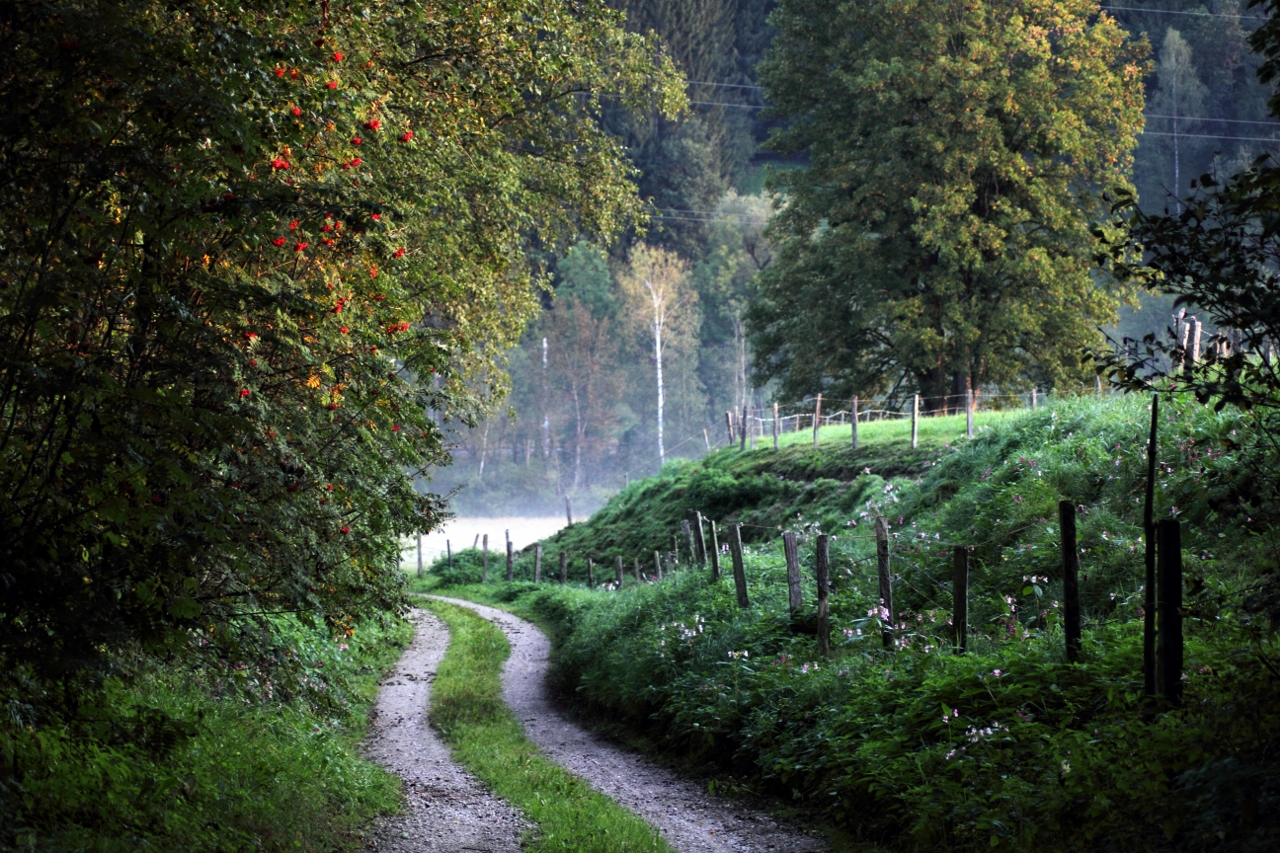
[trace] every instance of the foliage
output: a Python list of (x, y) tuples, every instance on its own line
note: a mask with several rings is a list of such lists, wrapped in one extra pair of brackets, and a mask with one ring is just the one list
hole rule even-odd
[(1146, 43), (1132, 40), (1093, 1), (1002, 0), (980, 3), (923, 3), (906, 0), (853, 4), (827, 0), (783, 2), (772, 19), (779, 32), (760, 73), (777, 114), (793, 120), (768, 143), (780, 153), (808, 153), (808, 168), (774, 173), (771, 187), (787, 197), (769, 232), (778, 258), (763, 274), (748, 316), (759, 382), (776, 379), (792, 398), (822, 391), (845, 397), (902, 385), (932, 399), (993, 383), (1005, 388), (1068, 386), (1079, 377), (1075, 352), (1115, 311), (1115, 299), (1092, 275), (1090, 223), (1105, 215), (1097, 188), (1124, 185), (1142, 114)]
[(510, 651), (501, 630), (469, 610), (434, 601), (427, 606), (450, 626), (451, 643), (433, 684), (430, 720), (453, 749), (454, 757), (537, 826), (526, 843), (531, 851), (569, 851), (573, 853), (668, 853), (672, 850), (652, 827), (539, 753), (536, 747), (525, 738), (522, 727), (501, 699), (500, 670)]
[[(1263, 850), (1276, 843), (1276, 701), (1280, 684), (1268, 666), (1277, 653), (1268, 618), (1248, 606), (1273, 544), (1275, 508), (1263, 504), (1246, 473), (1252, 460), (1230, 444), (1251, 426), (1239, 413), (1213, 413), (1182, 395), (1163, 408), (1156, 513), (1182, 519), (1187, 581), (1187, 707), (1172, 711), (1141, 698), (1142, 510), (1147, 410), (1138, 398), (1082, 399), (1005, 417), (969, 440), (937, 445), (886, 477), (837, 473), (838, 456), (809, 457), (816, 467), (802, 487), (817, 498), (777, 522), (800, 533), (806, 600), (797, 618), (787, 618), (785, 573), (775, 533), (758, 530), (745, 555), (752, 608), (740, 610), (729, 581), (712, 582), (701, 568), (608, 593), (554, 585), (484, 588), (491, 596), (537, 614), (556, 639), (553, 676), (561, 690), (597, 718), (641, 732), (663, 749), (716, 768), (720, 780), (801, 802), (848, 830), (869, 849), (1004, 850)], [(707, 463), (669, 467), (660, 480), (637, 483), (575, 532), (603, 551), (627, 520), (640, 527), (656, 514), (671, 528), (670, 502), (756, 506), (749, 479)], [(1067, 665), (1057, 604), (1062, 594), (1055, 505), (1061, 496), (1078, 503), (1086, 645), (1084, 665)], [(812, 542), (818, 531), (831, 532), (835, 655), (822, 659), (813, 640)], [(874, 552), (866, 521), (878, 513), (890, 517), (896, 644), (891, 653), (880, 646)], [(970, 655), (951, 656), (949, 571), (954, 547), (970, 547)], [(774, 454), (772, 450), (737, 455), (739, 466)]]
[(670, 65), (599, 2), (468, 4), (377, 2), (358, 7), (308, 3), (208, 3), (177, 8), (144, 0), (108, 4), (27, 0), (4, 5), (0, 25), (13, 49), (0, 76), (0, 188), (6, 213), (0, 226), (0, 567), (0, 667), (7, 691), (28, 675), (51, 680), (91, 671), (137, 640), (149, 651), (187, 653), (192, 631), (237, 658), (270, 641), (270, 613), (299, 612), (344, 631), (362, 614), (399, 603), (398, 535), (437, 524), (441, 502), (413, 491), (409, 476), (448, 459), (440, 430), (427, 411), (469, 420), (486, 398), (463, 383), (480, 373), (499, 386), (493, 367), (535, 308), (539, 274), (524, 259), (527, 244), (558, 247), (580, 232), (607, 234), (634, 220), (639, 206), (618, 144), (599, 127), (600, 100), (670, 110), (682, 101)]
[(381, 674), (392, 665), (409, 639), (405, 622), (363, 621), (352, 636), (336, 638), (323, 629), (308, 628), (291, 619), (275, 619), (279, 655), (236, 664), (224, 661), (209, 667), (141, 661), (134, 680), (108, 679), (99, 693), (85, 697), (78, 710), (55, 721), (33, 717), (31, 707), (11, 702), (0, 724), (0, 776), (6, 783), (0, 802), (0, 849), (38, 851), (99, 850), (271, 851), (333, 849), (348, 844), (371, 815), (395, 811), (399, 805), (398, 779), (357, 757), (356, 746)]

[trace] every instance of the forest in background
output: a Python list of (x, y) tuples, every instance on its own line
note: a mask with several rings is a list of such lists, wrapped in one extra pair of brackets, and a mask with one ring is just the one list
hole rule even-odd
[[(559, 513), (564, 495), (572, 496), (580, 512), (591, 510), (631, 479), (653, 474), (667, 456), (696, 457), (726, 440), (725, 412), (780, 400), (777, 381), (755, 388), (753, 351), (744, 319), (758, 276), (775, 258), (764, 231), (776, 207), (765, 187), (766, 172), (806, 166), (805, 155), (783, 156), (767, 148), (767, 139), (785, 123), (761, 109), (766, 103), (757, 68), (776, 35), (768, 20), (778, 4), (769, 0), (638, 0), (617, 3), (634, 32), (656, 32), (686, 77), (691, 111), (675, 119), (605, 111), (605, 125), (623, 139), (653, 216), (643, 234), (633, 229), (608, 246), (582, 241), (563, 254), (540, 256), (551, 277), (542, 311), (509, 354), (510, 392), (489, 417), (471, 428), (454, 421), (454, 462), (419, 487), (441, 494), (453, 493), (456, 513)], [(1176, 205), (1169, 193), (1204, 173), (1234, 174), (1262, 154), (1278, 126), (1265, 106), (1271, 88), (1257, 82), (1258, 58), (1246, 41), (1264, 18), (1237, 0), (1210, 3), (1137, 1), (1105, 8), (1131, 36), (1145, 36), (1151, 49), (1143, 129), (1133, 156), (1132, 181), (1144, 210), (1155, 214)], [(659, 451), (652, 301), (624, 285), (635, 272), (631, 251), (641, 245), (670, 254), (672, 285), (663, 352), (663, 435)], [(1118, 338), (1163, 330), (1172, 322), (1173, 296), (1142, 293), (1138, 302), (1123, 305), (1108, 331)], [(783, 395), (782, 404), (802, 404)]]

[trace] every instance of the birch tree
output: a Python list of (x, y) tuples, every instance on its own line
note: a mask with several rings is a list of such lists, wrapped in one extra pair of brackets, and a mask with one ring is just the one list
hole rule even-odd
[(689, 271), (688, 264), (676, 254), (662, 249), (639, 244), (632, 252), (628, 266), (619, 279), (627, 309), (627, 315), (638, 330), (642, 329), (651, 346), (656, 388), (656, 435), (659, 464), (665, 464), (664, 423), (666, 388), (664, 381), (664, 359), (668, 348), (675, 342), (683, 343), (697, 327), (697, 293), (688, 285)]

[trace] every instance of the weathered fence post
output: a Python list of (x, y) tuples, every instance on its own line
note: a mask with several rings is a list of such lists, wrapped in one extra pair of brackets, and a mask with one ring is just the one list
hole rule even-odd
[(620, 590), (623, 586), (623, 561), (621, 556), (615, 556), (615, 578), (617, 586)]
[(567, 523), (568, 527), (573, 525), (573, 520), (571, 508), (571, 502), (570, 498), (567, 494), (565, 497), (565, 506)]
[(732, 524), (729, 529), (730, 539), (729, 543), (733, 570), (733, 574), (736, 594), (739, 607), (745, 609), (750, 606), (745, 575), (740, 524)]
[(974, 393), (971, 387), (966, 393), (966, 433), (968, 438), (974, 438)]
[(543, 558), (542, 544), (535, 545), (535, 563), (534, 567), (535, 583), (540, 583)]
[(748, 416), (746, 419), (746, 433), (748, 437), (748, 448), (754, 451), (758, 429), (758, 410), (753, 405), (748, 411)]
[(822, 395), (818, 394), (816, 399), (813, 430), (813, 445), (816, 450), (819, 442), (819, 430), (821, 422)]
[(685, 545), (690, 555), (691, 562), (696, 561), (697, 553), (693, 532), (693, 527), (688, 516), (681, 521), (681, 531), (683, 535)]
[(830, 620), (828, 596), (829, 592), (830, 574), (829, 539), (828, 534), (819, 534), (817, 537), (815, 558), (818, 608), (818, 619), (817, 634), (819, 653), (828, 657), (831, 652)]
[(699, 564), (705, 566), (708, 560), (703, 518), (700, 512), (695, 511), (691, 511), (693, 516), (692, 530), (697, 560)]
[(892, 578), (890, 572), (889, 533), (887, 520), (882, 516), (878, 516), (875, 523), (880, 605), (880, 615), (882, 626), (882, 641), (885, 649), (893, 649), (893, 617)]
[(802, 593), (797, 538), (796, 532), (786, 530), (783, 534), (784, 549), (787, 577), (789, 605), (789, 611), (793, 614), (802, 606)]
[(417, 576), (420, 580), (424, 576), (422, 536), (419, 532), (417, 535)]
[(779, 448), (779, 405), (775, 402), (773, 406), (772, 435), (773, 439), (773, 447), (775, 451)]
[(594, 589), (594, 567), (592, 557), (587, 557), (587, 569), (588, 589)]
[(911, 449), (917, 449), (918, 445), (919, 404), (920, 400), (919, 394), (914, 394), (913, 399), (911, 422)]
[(676, 534), (672, 534), (672, 551), (670, 552), (671, 560), (671, 565), (678, 564), (679, 544), (679, 536)]
[(1153, 394), (1151, 405), (1151, 419), (1148, 448), (1147, 477), (1144, 511), (1145, 569), (1143, 644), (1143, 663), (1144, 691), (1147, 696), (1154, 696), (1158, 691), (1158, 682), (1156, 656), (1158, 581), (1157, 574), (1157, 547), (1154, 514), (1154, 496), (1158, 451), (1158, 395)]
[(1188, 320), (1191, 327), (1190, 332), (1190, 347), (1188, 364), (1193, 367), (1200, 359), (1200, 353), (1202, 329), (1202, 324), (1197, 318), (1193, 317)]
[(663, 577), (663, 572), (660, 552), (655, 550), (653, 553), (656, 576), (660, 581)]
[(477, 533), (474, 541), (473, 542), (473, 550), (479, 547), (481, 534)]
[(1180, 537), (1180, 522), (1175, 519), (1164, 519), (1157, 524), (1159, 575), (1158, 583), (1159, 597), (1158, 651), (1160, 691), (1168, 701), (1176, 705), (1182, 704), (1183, 641), (1181, 608), (1182, 604), (1182, 559)]
[(1036, 388), (1031, 389), (1030, 403), (1030, 407), (1033, 411), (1037, 410), (1038, 406), (1038, 393)]
[(955, 634), (955, 646), (959, 653), (966, 653), (968, 629), (967, 623), (968, 561), (968, 547), (956, 546), (953, 553), (953, 626)]
[(719, 581), (721, 575), (720, 558), (717, 526), (714, 520), (710, 521), (711, 535), (710, 564), (711, 562), (711, 581)]
[(488, 534), (484, 534), (483, 539), (482, 579), (481, 583), (487, 583), (488, 563), (489, 552), (488, 545)]
[(728, 439), (728, 443), (730, 447), (733, 445), (735, 437), (734, 434), (732, 411), (726, 411), (725, 414), (726, 424)]
[(508, 528), (505, 532), (506, 552), (506, 569), (505, 580), (509, 583), (513, 581), (513, 570), (514, 564), (513, 547)]
[(447, 558), (447, 565), (450, 570), (453, 568), (453, 561), (451, 547), (451, 540), (446, 540)]
[(1060, 500), (1059, 505), (1060, 536), (1064, 591), (1064, 620), (1067, 658), (1070, 663), (1079, 662), (1081, 647), (1081, 622), (1078, 580), (1079, 572), (1079, 560), (1076, 530), (1076, 509), (1074, 504), (1067, 500)]
[(560, 582), (563, 585), (567, 583), (567, 562), (568, 564), (567, 552), (561, 550), (559, 557), (559, 562), (560, 570), (559, 574)]
[(859, 397), (853, 396), (851, 406), (851, 415), (852, 449), (856, 451), (858, 448), (858, 424), (859, 416), (858, 409)]

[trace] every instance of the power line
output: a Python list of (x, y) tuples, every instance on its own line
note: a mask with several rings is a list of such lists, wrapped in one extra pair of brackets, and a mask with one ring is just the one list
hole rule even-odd
[(1261, 137), (1244, 137), (1208, 134), (1198, 134), (1180, 133), (1176, 134), (1167, 132), (1141, 131), (1138, 135), (1152, 135), (1173, 137), (1190, 138), (1218, 139), (1240, 141), (1259, 141), (1276, 143), (1280, 142), (1280, 137), (1265, 138)]
[(1161, 9), (1109, 6), (1099, 6), (1100, 9), (1108, 11), (1127, 11), (1195, 16), (1212, 17), (1265, 21), (1270, 20), (1265, 17), (1203, 12), (1197, 12)]
[(732, 84), (704, 81), (686, 81), (690, 85), (701, 85), (731, 88), (739, 88), (764, 91), (764, 87), (756, 85), (738, 84)]
[(1214, 118), (1191, 116), (1175, 116), (1159, 114), (1149, 114), (1143, 113), (1144, 117), (1164, 119), (1180, 119), (1190, 121), (1202, 121), (1241, 124), (1250, 124), (1272, 126), (1280, 127), (1280, 122), (1274, 121), (1234, 120), (1219, 118)]
[(688, 104), (720, 107), (724, 107), (746, 109), (763, 109), (765, 105), (751, 105), (696, 101), (688, 101)]

